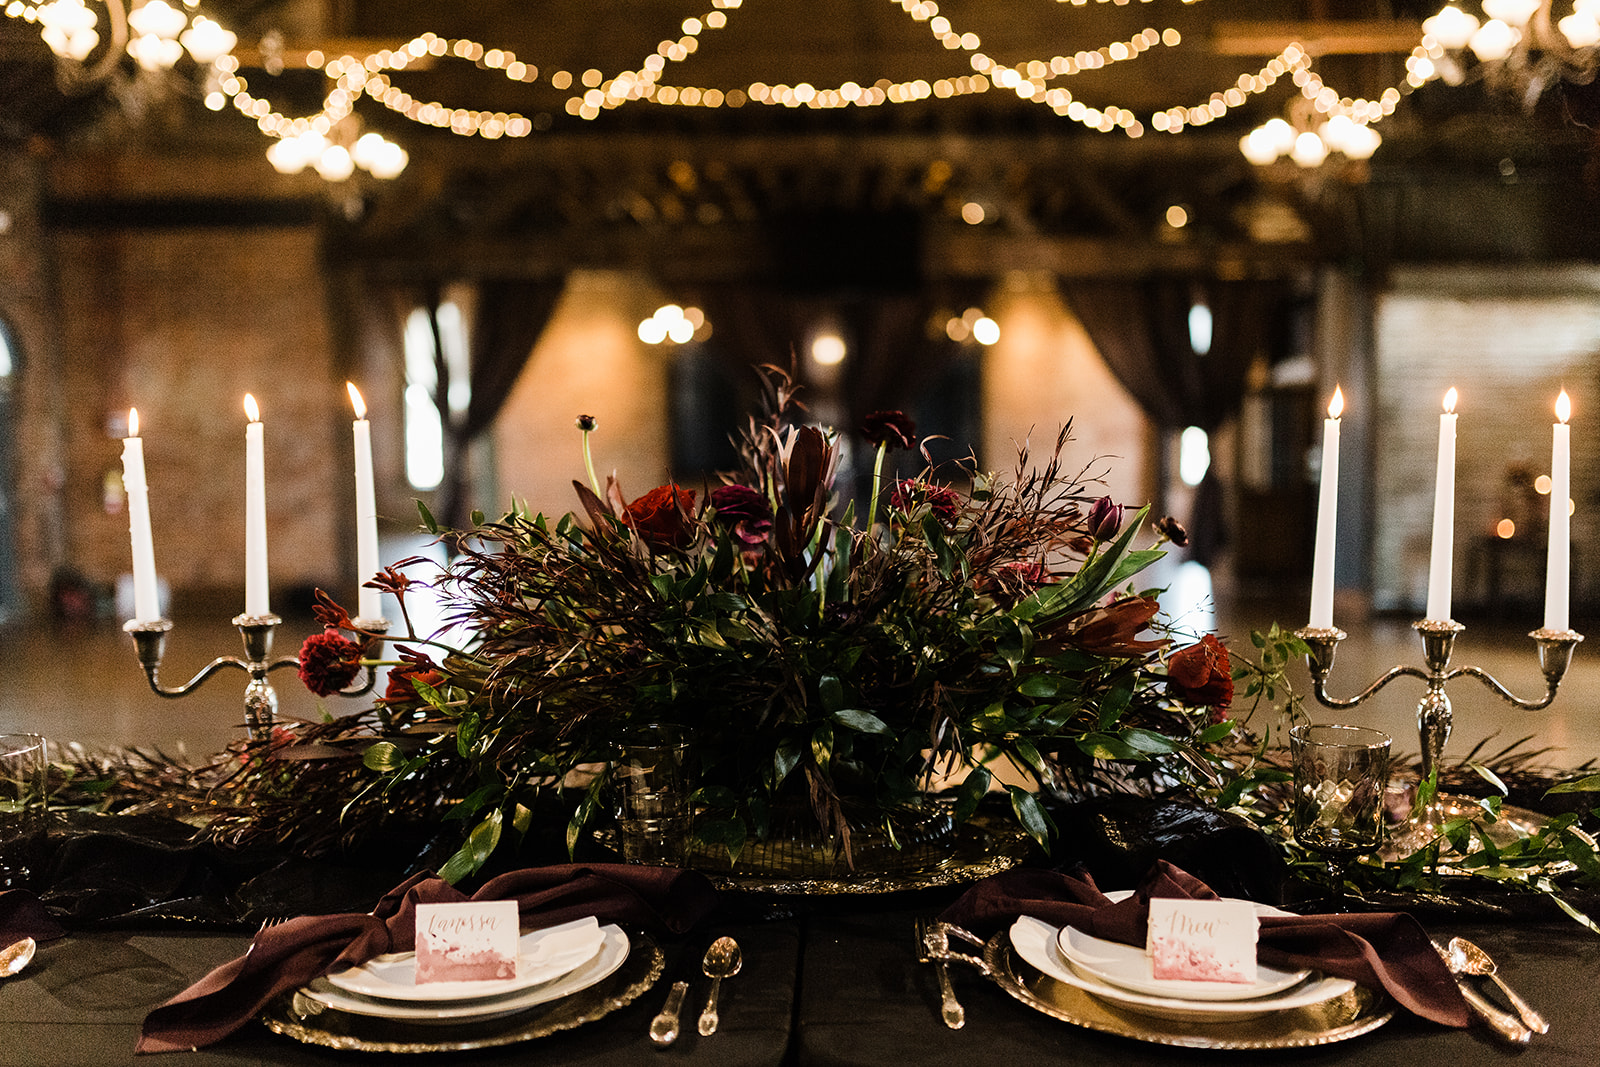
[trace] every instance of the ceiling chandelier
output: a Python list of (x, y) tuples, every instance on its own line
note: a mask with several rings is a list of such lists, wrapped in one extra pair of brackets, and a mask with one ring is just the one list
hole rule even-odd
[(238, 37), (213, 20), (197, 14), (191, 20), (187, 9), (198, 8), (198, 0), (182, 0), (182, 7), (173, 7), (164, 0), (148, 0), (130, 10), (123, 0), (104, 0), (110, 35), (107, 45), (92, 65), (88, 61), (101, 42), (98, 13), (80, 0), (57, 0), (35, 5), (13, 0), (4, 13), (39, 24), (42, 38), (56, 56), (64, 90), (72, 90), (107, 79), (126, 53), (144, 71), (155, 72), (172, 69), (186, 52), (203, 68), (214, 64), (234, 50)]
[(1452, 86), (1480, 78), (1494, 91), (1518, 97), (1525, 108), (1531, 110), (1544, 90), (1558, 79), (1584, 85), (1594, 79), (1600, 60), (1600, 0), (1572, 0), (1570, 13), (1557, 18), (1552, 0), (1482, 0), (1484, 20), (1456, 6), (1447, 6), (1423, 23), (1426, 57), (1414, 56), (1408, 65), (1423, 78), (1437, 77)]
[[(41, 38), (56, 57), (57, 80), (64, 92), (76, 93), (120, 77), (125, 56), (148, 76), (173, 70), (187, 53), (201, 75), (203, 100), (211, 110), (221, 110), (243, 85), (235, 52), (238, 35), (198, 12), (201, 0), (181, 0), (177, 7), (164, 0), (143, 0), (130, 6), (125, 0), (103, 0), (109, 38), (102, 38), (100, 13), (82, 0), (53, 0), (40, 4), (11, 0), (1, 9), (5, 15), (39, 25)], [(380, 179), (395, 178), (409, 162), (405, 149), (373, 132), (362, 134), (355, 116), (337, 115), (295, 131), (293, 136), (278, 135), (266, 154), (271, 165), (282, 173), (296, 173), (309, 166), (327, 181), (348, 180), (358, 167)]]

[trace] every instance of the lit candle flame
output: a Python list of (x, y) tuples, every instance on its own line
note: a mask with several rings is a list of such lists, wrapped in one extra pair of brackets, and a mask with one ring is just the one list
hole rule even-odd
[(250, 422), (256, 422), (260, 421), (260, 415), (257, 403), (253, 395), (246, 393), (244, 399), (244, 409)]
[(1451, 387), (1444, 396), (1443, 403), (1443, 411), (1447, 414), (1453, 414), (1457, 405), (1458, 395), (1456, 387)]
[(1563, 388), (1557, 399), (1555, 406), (1555, 411), (1560, 422), (1564, 424), (1569, 421), (1571, 413), (1571, 400)]
[(355, 414), (356, 420), (366, 419), (367, 409), (364, 400), (354, 383), (347, 382), (347, 388)]
[(130, 408), (128, 420), (128, 437), (136, 439), (139, 435), (139, 420), (138, 413), (136, 408)]
[(1344, 404), (1344, 400), (1341, 388), (1336, 385), (1335, 392), (1331, 399), (1327, 410), (1330, 418), (1337, 419), (1341, 416)]

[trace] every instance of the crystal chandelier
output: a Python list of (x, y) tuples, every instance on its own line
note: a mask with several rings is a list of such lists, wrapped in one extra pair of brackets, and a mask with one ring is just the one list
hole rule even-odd
[(1495, 91), (1519, 98), (1524, 108), (1531, 110), (1547, 86), (1559, 80), (1585, 85), (1594, 78), (1600, 58), (1600, 0), (1572, 0), (1570, 12), (1558, 18), (1552, 0), (1482, 0), (1482, 19), (1456, 6), (1447, 6), (1423, 23), (1425, 56), (1414, 55), (1408, 63), (1414, 85), (1436, 77), (1453, 86), (1479, 77)]
[[(82, 0), (53, 0), (40, 4), (9, 0), (0, 10), (4, 15), (37, 24), (44, 42), (56, 56), (58, 77), (63, 91), (78, 92), (123, 78), (124, 57), (130, 57), (141, 72), (153, 76), (174, 69), (187, 52), (202, 78), (205, 106), (219, 111), (244, 84), (234, 52), (238, 35), (198, 12), (201, 0), (106, 0), (93, 6)], [(398, 176), (409, 162), (405, 149), (374, 132), (361, 133), (359, 120), (347, 112), (307, 123), (290, 134), (276, 132), (266, 158), (280, 173), (297, 173), (309, 167), (329, 182), (343, 182), (359, 168), (382, 180)], [(103, 7), (110, 38), (101, 39), (99, 6)]]
[(111, 37), (104, 51), (92, 65), (87, 62), (100, 44), (99, 14), (81, 0), (55, 0), (33, 7), (21, 4), (20, 16), (41, 26), (41, 37), (58, 58), (58, 67), (64, 86), (79, 87), (108, 79), (125, 53), (144, 71), (155, 72), (172, 69), (187, 51), (197, 65), (208, 69), (232, 51), (238, 41), (236, 35), (215, 21), (198, 14), (191, 20), (187, 8), (197, 8), (199, 0), (182, 0), (182, 6), (175, 7), (162, 0), (149, 0), (130, 9), (122, 0), (104, 0)]
[(1241, 138), (1239, 144), (1241, 152), (1254, 166), (1267, 167), (1286, 157), (1298, 167), (1307, 170), (1321, 166), (1331, 154), (1337, 153), (1349, 160), (1358, 161), (1369, 159), (1383, 141), (1380, 135), (1370, 124), (1356, 121), (1339, 110), (1322, 119), (1310, 101), (1297, 97), (1291, 104), (1286, 118), (1272, 118)]

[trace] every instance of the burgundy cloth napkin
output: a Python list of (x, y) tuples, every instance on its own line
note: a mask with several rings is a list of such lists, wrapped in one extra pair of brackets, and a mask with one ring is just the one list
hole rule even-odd
[(24, 938), (31, 937), (38, 941), (50, 940), (64, 936), (65, 929), (48, 914), (36, 896), (31, 891), (17, 889), (13, 890), (0, 890), (0, 949)]
[[(1455, 981), (1418, 922), (1406, 913), (1372, 913), (1261, 917), (1257, 959), (1270, 966), (1291, 970), (1310, 968), (1383, 990), (1414, 1014), (1451, 1027), (1466, 1027), (1471, 1016)], [(1057, 925), (1069, 925), (1099, 938), (1143, 946), (1150, 897), (1216, 899), (1217, 895), (1201, 881), (1165, 861), (1159, 861), (1133, 895), (1115, 904), (1102, 894), (1088, 875), (1076, 877), (1043, 870), (1017, 869), (984, 880), (965, 893), (939, 917), (943, 920), (987, 935), (1024, 914)]]
[(669, 868), (610, 864), (535, 867), (508, 873), (489, 881), (469, 897), (442, 880), (427, 874), (415, 875), (386, 894), (371, 913), (300, 917), (259, 931), (245, 955), (223, 965), (147, 1015), (137, 1047), (139, 1053), (190, 1050), (216, 1042), (243, 1026), (275, 997), (334, 969), (358, 964), (380, 954), (414, 949), (416, 903), (516, 899), (524, 927), (542, 928), (589, 916), (682, 934), (708, 913), (716, 901), (711, 885), (701, 874)]

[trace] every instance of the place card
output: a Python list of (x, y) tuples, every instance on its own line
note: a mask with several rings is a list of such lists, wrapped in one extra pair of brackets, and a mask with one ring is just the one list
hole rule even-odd
[(417, 904), (415, 914), (416, 983), (505, 980), (517, 977), (519, 929), (518, 903), (509, 900), (442, 904)]
[(1241, 983), (1255, 983), (1258, 922), (1253, 905), (1249, 901), (1152, 898), (1149, 903), (1147, 946), (1154, 978)]

